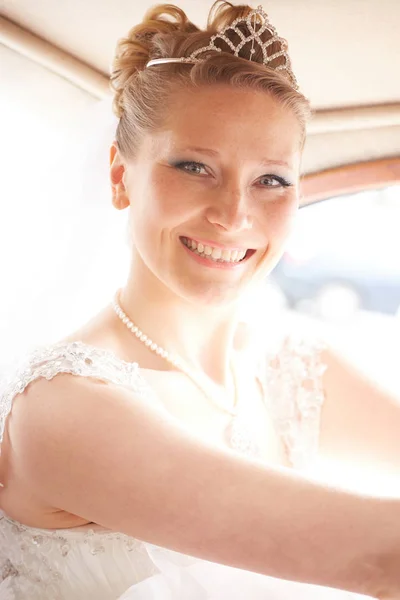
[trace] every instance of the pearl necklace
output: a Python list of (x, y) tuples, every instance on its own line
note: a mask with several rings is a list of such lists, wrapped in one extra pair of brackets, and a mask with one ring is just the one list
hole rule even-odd
[(153, 341), (133, 323), (122, 309), (119, 303), (119, 295), (121, 290), (119, 288), (115, 295), (112, 304), (113, 308), (117, 315), (132, 333), (150, 350), (164, 359), (189, 377), (201, 391), (206, 398), (210, 400), (223, 411), (229, 413), (232, 418), (230, 423), (226, 429), (226, 436), (231, 446), (243, 453), (253, 456), (260, 456), (259, 448), (257, 444), (251, 440), (247, 427), (239, 416), (238, 411), (237, 384), (233, 367), (232, 372), (234, 381), (235, 397), (233, 407), (229, 407), (216, 398), (215, 393), (211, 394), (191, 369), (179, 358), (173, 355), (161, 347)]

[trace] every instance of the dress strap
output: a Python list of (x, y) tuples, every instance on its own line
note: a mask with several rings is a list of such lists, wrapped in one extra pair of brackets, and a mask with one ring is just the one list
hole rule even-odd
[(282, 439), (292, 466), (298, 469), (306, 468), (316, 456), (318, 452), (321, 410), (325, 397), (322, 376), (327, 367), (322, 361), (322, 352), (327, 344), (320, 338), (308, 338), (291, 335), (286, 337), (278, 351), (268, 356), (264, 373), (264, 382), (267, 401), (279, 434)]
[(101, 380), (128, 387), (141, 396), (145, 395), (156, 399), (150, 387), (141, 376), (138, 364), (124, 361), (108, 350), (88, 345), (79, 341), (69, 343), (61, 342), (50, 345), (36, 347), (31, 351), (18, 363), (18, 367), (4, 378), (0, 386), (0, 444), (3, 438), (6, 419), (11, 410), (13, 399), (18, 393), (22, 393), (29, 384), (40, 377), (50, 380), (59, 373), (67, 373)]

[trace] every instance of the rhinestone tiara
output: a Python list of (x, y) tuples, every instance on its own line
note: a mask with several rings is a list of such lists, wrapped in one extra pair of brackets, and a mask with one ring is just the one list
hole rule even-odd
[[(204, 61), (206, 57), (201, 58), (200, 55), (206, 52), (213, 51), (222, 52), (221, 48), (215, 45), (215, 40), (221, 40), (225, 42), (233, 52), (234, 56), (239, 56), (240, 50), (247, 44), (251, 43), (250, 56), (249, 61), (256, 52), (255, 46), (256, 44), (261, 48), (263, 56), (263, 64), (276, 71), (284, 71), (289, 78), (291, 85), (295, 90), (299, 89), (296, 79), (292, 70), (290, 58), (287, 52), (287, 41), (283, 38), (279, 37), (275, 28), (270, 22), (267, 13), (263, 10), (262, 6), (259, 6), (248, 14), (246, 18), (239, 18), (235, 20), (229, 25), (219, 32), (211, 36), (209, 45), (196, 50), (187, 57), (172, 58), (161, 58), (151, 59), (145, 66), (150, 67), (154, 65), (172, 63), (184, 63), (193, 64)], [(238, 35), (241, 41), (236, 45), (226, 36), (227, 31), (232, 31)], [(282, 49), (268, 56), (268, 48), (276, 42), (280, 43)], [(276, 67), (271, 67), (269, 64), (280, 57), (284, 57), (284, 63)], [(237, 25), (246, 23), (249, 33), (247, 37)], [(267, 30), (270, 32), (271, 36), (267, 41), (263, 42), (260, 36)], [(257, 30), (257, 23), (259, 26)]]

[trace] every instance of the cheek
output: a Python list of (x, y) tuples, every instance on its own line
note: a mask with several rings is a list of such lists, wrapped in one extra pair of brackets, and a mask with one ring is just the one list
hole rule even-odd
[(287, 238), (291, 231), (298, 211), (298, 206), (297, 195), (294, 193), (284, 199), (279, 200), (266, 205), (264, 215), (264, 225), (271, 242), (272, 243), (279, 244)]
[(188, 185), (183, 179), (175, 174), (171, 169), (163, 176), (159, 176), (150, 182), (149, 188), (151, 196), (149, 204), (151, 205), (153, 215), (163, 227), (174, 226), (195, 212), (200, 203), (193, 187)]
[(154, 258), (163, 247), (162, 260), (168, 259), (165, 241), (179, 227), (198, 213), (201, 200), (193, 191), (193, 187), (187, 184), (171, 170), (167, 169), (146, 178), (146, 182), (141, 188), (141, 194), (134, 195), (132, 204), (131, 217), (131, 226), (133, 233), (133, 238), (140, 253), (148, 260), (152, 257)]
[(282, 257), (295, 220), (298, 208), (296, 194), (294, 198), (290, 198), (285, 201), (271, 203), (265, 208), (263, 225), (268, 243), (268, 251), (264, 256), (259, 266), (260, 268), (261, 277), (267, 277)]

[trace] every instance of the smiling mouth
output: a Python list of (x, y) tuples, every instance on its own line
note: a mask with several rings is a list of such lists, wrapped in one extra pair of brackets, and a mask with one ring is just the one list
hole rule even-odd
[(219, 248), (202, 244), (187, 237), (180, 237), (181, 242), (192, 252), (198, 256), (216, 263), (235, 264), (244, 262), (253, 255), (256, 251), (255, 249), (243, 249), (239, 250), (235, 249), (234, 250)]

